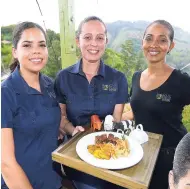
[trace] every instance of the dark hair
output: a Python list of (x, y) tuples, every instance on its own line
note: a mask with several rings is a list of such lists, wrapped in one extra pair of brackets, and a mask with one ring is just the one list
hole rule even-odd
[(105, 27), (105, 33), (107, 37), (107, 29), (105, 24), (99, 17), (95, 16), (90, 16), (88, 17), (87, 17), (82, 21), (81, 22), (79, 25), (76, 36), (76, 38), (79, 38), (79, 36), (81, 33), (83, 25), (84, 24), (90, 21), (98, 21), (102, 23)]
[[(17, 49), (17, 46), (19, 41), (21, 37), (23, 32), (28, 29), (33, 28), (37, 28), (41, 30), (45, 37), (46, 40), (46, 34), (44, 30), (41, 26), (36, 23), (30, 22), (23, 22), (18, 24), (17, 24), (14, 29), (13, 31), (12, 38), (12, 44), (15, 49)], [(15, 58), (14, 57), (12, 64), (10, 66), (11, 73), (13, 72), (19, 63), (17, 59)]]
[(180, 178), (184, 177), (188, 172), (190, 169), (190, 133), (189, 133), (185, 135), (179, 143), (176, 149), (174, 159), (173, 166), (174, 184), (178, 185)]
[(144, 39), (145, 34), (146, 36), (147, 29), (151, 26), (155, 24), (159, 24), (162, 25), (168, 29), (170, 33), (169, 37), (171, 42), (173, 42), (174, 36), (174, 30), (171, 24), (168, 22), (164, 20), (157, 20), (155, 21), (154, 21), (148, 25), (144, 33), (143, 38)]

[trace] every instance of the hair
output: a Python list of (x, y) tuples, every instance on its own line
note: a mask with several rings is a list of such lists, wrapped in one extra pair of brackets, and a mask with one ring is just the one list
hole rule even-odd
[(168, 22), (164, 20), (158, 20), (154, 21), (148, 25), (146, 29), (145, 30), (143, 37), (144, 40), (144, 36), (145, 36), (147, 31), (149, 27), (155, 24), (159, 24), (162, 25), (168, 29), (170, 33), (169, 37), (171, 42), (173, 42), (174, 36), (174, 30), (171, 24)]
[[(22, 35), (25, 30), (33, 28), (37, 28), (37, 29), (41, 30), (45, 37), (46, 40), (46, 34), (44, 30), (41, 26), (36, 23), (30, 22), (23, 22), (18, 24), (17, 24), (14, 29), (12, 35), (12, 44), (15, 49), (17, 49), (18, 42), (20, 41)], [(19, 64), (18, 60), (17, 58), (13, 58), (13, 61), (10, 66), (11, 74)]]
[(174, 158), (173, 167), (174, 183), (176, 186), (179, 182), (180, 178), (184, 177), (188, 172), (190, 169), (190, 132), (186, 134), (179, 143), (176, 149)]
[(84, 20), (83, 19), (79, 25), (76, 36), (76, 38), (79, 38), (80, 35), (82, 30), (83, 24), (84, 24), (90, 21), (99, 21), (100, 22), (104, 25), (105, 29), (105, 33), (107, 37), (107, 29), (105, 24), (99, 17), (95, 16), (88, 16), (90, 17), (86, 17)]

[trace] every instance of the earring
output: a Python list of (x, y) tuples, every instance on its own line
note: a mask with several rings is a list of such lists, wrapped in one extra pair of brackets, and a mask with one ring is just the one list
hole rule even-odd
[(169, 56), (170, 51), (168, 51), (167, 53)]

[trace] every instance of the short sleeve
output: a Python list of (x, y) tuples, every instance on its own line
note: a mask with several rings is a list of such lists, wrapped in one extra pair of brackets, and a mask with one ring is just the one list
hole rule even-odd
[(66, 97), (63, 91), (63, 87), (60, 86), (62, 86), (61, 82), (62, 84), (61, 80), (60, 73), (59, 73), (56, 78), (54, 84), (54, 89), (56, 96), (58, 102), (64, 104), (66, 104)]
[(15, 98), (14, 94), (15, 95), (14, 91), (11, 90), (7, 87), (1, 87), (1, 128), (13, 128), (13, 120), (16, 110), (16, 102)]
[(130, 97), (131, 98), (133, 90), (134, 85), (135, 87), (135, 82), (137, 79), (137, 75), (138, 77), (139, 72), (135, 72), (132, 77), (132, 81), (129, 95)]
[(182, 97), (183, 105), (189, 105), (190, 103), (190, 77), (187, 73), (183, 73), (182, 76), (180, 84), (181, 86)]
[(122, 72), (121, 75), (118, 81), (118, 87), (119, 85), (118, 90), (117, 98), (116, 103), (117, 104), (123, 104), (127, 103), (129, 99), (128, 90), (128, 85), (127, 80), (124, 74)]

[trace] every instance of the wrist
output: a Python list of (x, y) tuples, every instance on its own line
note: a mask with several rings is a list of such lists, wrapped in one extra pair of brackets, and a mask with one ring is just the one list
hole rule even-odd
[(74, 130), (75, 132), (75, 127), (73, 125), (69, 120), (64, 126), (66, 133), (72, 136), (73, 136)]

